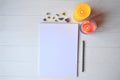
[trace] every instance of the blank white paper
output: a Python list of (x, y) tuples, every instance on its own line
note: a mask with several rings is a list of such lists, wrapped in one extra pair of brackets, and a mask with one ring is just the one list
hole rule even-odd
[(76, 77), (77, 75), (77, 57), (78, 51), (77, 53), (78, 47), (78, 24), (48, 24), (42, 23), (40, 26), (40, 76), (43, 77)]

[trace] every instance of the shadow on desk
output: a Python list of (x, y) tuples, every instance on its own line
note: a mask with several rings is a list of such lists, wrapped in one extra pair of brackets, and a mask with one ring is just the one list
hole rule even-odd
[(106, 21), (107, 15), (110, 14), (106, 11), (103, 11), (102, 9), (102, 11), (96, 8), (95, 7), (92, 11), (90, 20), (91, 18), (91, 20), (95, 20), (98, 27), (99, 28), (100, 27), (104, 27), (102, 26)]

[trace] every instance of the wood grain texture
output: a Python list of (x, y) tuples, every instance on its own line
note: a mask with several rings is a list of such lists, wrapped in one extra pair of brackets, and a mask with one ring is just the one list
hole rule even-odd
[[(116, 0), (109, 0), (111, 1), (106, 0), (104, 1), (102, 0), (98, 2), (101, 5), (95, 4), (93, 1), (94, 7), (93, 5), (94, 9), (93, 10), (95, 11), (92, 16), (91, 18), (95, 20), (97, 20), (96, 21), (98, 25), (98, 29), (93, 34), (87, 35), (81, 34), (81, 41), (84, 40), (86, 41), (86, 73), (82, 74), (81, 73), (80, 79), (83, 80), (119, 80), (119, 72), (120, 70), (119, 65), (120, 67), (119, 63), (120, 55), (119, 57), (120, 49), (120, 41), (119, 43), (120, 37), (120, 31), (119, 22), (120, 24), (119, 15), (120, 13), (118, 8), (119, 4), (117, 3), (120, 1)], [(91, 4), (92, 6), (92, 3)], [(107, 3), (109, 4), (106, 4)]]
[[(120, 49), (120, 26), (119, 28), (120, 18), (119, 19), (120, 14), (119, 5), (120, 1), (118, 0), (0, 0), (0, 80), (63, 80), (62, 78), (60, 79), (55, 78), (53, 79), (48, 79), (50, 78), (43, 79), (39, 78), (39, 72), (38, 74), (39, 68), (39, 25), (45, 15), (46, 12), (56, 13), (60, 13), (66, 11), (70, 17), (73, 12), (74, 8), (78, 3), (83, 2), (88, 2), (96, 13), (93, 13), (91, 17), (97, 21), (99, 25), (99, 27), (96, 31), (96, 32), (90, 35), (88, 35), (80, 34), (80, 41), (85, 40), (86, 42), (86, 68), (87, 72), (83, 74), (80, 73), (80, 74), (79, 78), (73, 79), (63, 79), (66, 80), (119, 80), (119, 75), (118, 75), (120, 71), (119, 65), (120, 53), (119, 55)], [(81, 46), (80, 49), (81, 51)]]

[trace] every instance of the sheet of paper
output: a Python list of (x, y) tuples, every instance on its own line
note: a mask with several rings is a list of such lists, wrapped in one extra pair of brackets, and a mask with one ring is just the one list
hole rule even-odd
[(77, 75), (77, 58), (78, 50), (77, 52), (78, 48), (78, 24), (48, 24), (42, 23), (40, 26), (40, 76), (43, 77), (76, 77)]

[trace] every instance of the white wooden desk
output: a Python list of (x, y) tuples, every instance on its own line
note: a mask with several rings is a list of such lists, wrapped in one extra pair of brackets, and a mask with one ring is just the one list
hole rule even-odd
[[(120, 17), (119, 19), (120, 13), (120, 0), (0, 0), (0, 80), (118, 80), (120, 79), (119, 75), (120, 71), (120, 41)], [(100, 24), (100, 26), (97, 31), (93, 34), (89, 35), (86, 35), (80, 34), (80, 41), (85, 40), (86, 42), (86, 54), (85, 59), (86, 68), (85, 66), (86, 71), (85, 73), (81, 73), (81, 66), (80, 69), (80, 75), (78, 78), (74, 79), (43, 79), (40, 78), (38, 73), (39, 71), (39, 48), (40, 50), (39, 43), (39, 25), (45, 13), (48, 12), (57, 13), (66, 11), (69, 15), (71, 15), (74, 8), (79, 2), (88, 2), (92, 7), (96, 9), (98, 13), (102, 11), (103, 13), (100, 17), (103, 19)], [(97, 19), (100, 20), (100, 18)]]

